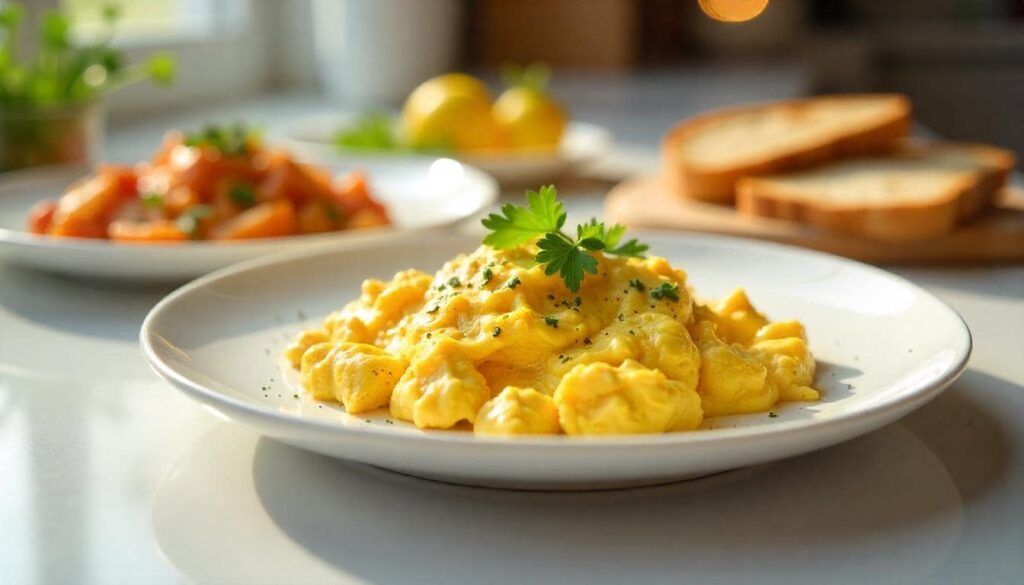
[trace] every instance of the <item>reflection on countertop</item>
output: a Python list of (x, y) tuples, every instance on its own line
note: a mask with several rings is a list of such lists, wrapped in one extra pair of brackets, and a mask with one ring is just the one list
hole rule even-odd
[(786, 574), (795, 582), (923, 582), (941, 575), (952, 558), (970, 562), (962, 548), (972, 542), (970, 531), (986, 529), (963, 514), (966, 501), (986, 499), (1024, 482), (1020, 469), (1010, 478), (1009, 434), (1021, 434), (999, 414), (969, 395), (992, 387), (1024, 397), (1021, 387), (970, 370), (948, 393), (906, 420), (848, 443), (778, 463), (655, 488), (581, 493), (521, 492), (462, 487), (417, 479), (362, 465), (341, 462), (258, 437), (235, 425), (218, 425), (186, 451), (161, 483), (153, 503), (154, 528), (163, 553), (187, 576), (197, 581), (280, 582), (299, 575), (312, 580), (364, 583), (415, 583), (425, 575), (445, 574), (450, 583), (480, 583), (495, 575), (514, 575), (522, 582), (623, 583), (642, 575), (647, 582), (673, 582), (679, 578), (771, 581)]

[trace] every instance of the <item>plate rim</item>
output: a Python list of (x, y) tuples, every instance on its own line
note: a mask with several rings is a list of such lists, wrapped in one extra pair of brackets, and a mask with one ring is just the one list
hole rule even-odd
[[(566, 127), (566, 135), (556, 151), (544, 152), (511, 150), (503, 153), (484, 152), (463, 154), (451, 153), (450, 157), (471, 166), (503, 164), (546, 163), (558, 161), (578, 163), (600, 155), (610, 149), (614, 143), (614, 134), (610, 128), (597, 123), (579, 120), (570, 120)], [(271, 134), (279, 141), (287, 145), (297, 145), (302, 149), (313, 148), (318, 150), (318, 156), (329, 155), (340, 160), (346, 157), (359, 158), (370, 158), (383, 161), (392, 160), (402, 160), (430, 156), (416, 153), (406, 154), (383, 153), (371, 150), (361, 151), (356, 150), (338, 151), (330, 142), (303, 137), (298, 131), (305, 125), (311, 125), (313, 120), (332, 118), (341, 118), (358, 114), (357, 112), (345, 110), (340, 112), (334, 111), (326, 111), (301, 117), (279, 127)], [(589, 133), (598, 137), (596, 152), (581, 153), (576, 149), (569, 148), (567, 139), (573, 131)]]
[[(659, 447), (694, 448), (747, 441), (759, 441), (777, 436), (797, 433), (812, 434), (823, 432), (828, 428), (855, 427), (866, 419), (876, 418), (882, 421), (878, 426), (902, 416), (932, 399), (956, 380), (966, 368), (973, 350), (973, 338), (968, 325), (955, 309), (932, 293), (901, 276), (868, 264), (823, 252), (770, 242), (710, 234), (678, 233), (670, 230), (647, 229), (634, 231), (658, 234), (663, 237), (701, 240), (743, 248), (765, 247), (786, 253), (804, 254), (869, 271), (907, 287), (935, 303), (939, 309), (947, 312), (959, 329), (962, 346), (952, 365), (914, 390), (894, 398), (886, 397), (867, 407), (861, 407), (824, 419), (814, 418), (743, 427), (711, 429), (697, 432), (594, 436), (485, 436), (439, 429), (415, 429), (420, 433), (396, 432), (372, 426), (355, 427), (283, 413), (278, 409), (225, 395), (190, 379), (162, 360), (157, 353), (155, 323), (169, 307), (216, 281), (300, 259), (345, 253), (341, 246), (324, 247), (314, 250), (289, 251), (237, 263), (202, 276), (172, 291), (149, 311), (140, 329), (139, 340), (145, 359), (153, 371), (188, 396), (227, 415), (222, 406), (234, 413), (230, 418), (257, 418), (265, 425), (304, 432), (316, 432), (320, 438), (329, 437), (333, 440), (368, 438), (377, 441), (390, 441), (394, 444), (441, 444), (457, 447), (485, 445), (489, 448), (510, 450), (525, 447), (574, 450), (581, 447), (632, 450)], [(464, 234), (437, 234), (442, 240), (471, 242), (477, 236)], [(390, 241), (391, 246), (409, 245), (408, 242)]]

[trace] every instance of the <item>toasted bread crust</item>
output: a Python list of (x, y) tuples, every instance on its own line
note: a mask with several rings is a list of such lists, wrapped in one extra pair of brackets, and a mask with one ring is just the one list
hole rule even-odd
[(908, 146), (896, 156), (919, 156), (931, 149), (960, 148), (973, 150), (986, 161), (987, 167), (963, 178), (946, 192), (937, 194), (932, 200), (925, 202), (895, 202), (883, 205), (875, 204), (852, 205), (793, 197), (786, 189), (776, 184), (771, 176), (742, 178), (737, 185), (736, 207), (743, 214), (794, 220), (874, 240), (893, 242), (921, 240), (940, 237), (951, 232), (960, 224), (979, 215), (992, 208), (997, 194), (1005, 185), (1015, 162), (1015, 156), (1007, 150), (976, 144), (950, 145), (941, 144), (936, 146)]
[[(845, 157), (889, 152), (898, 148), (898, 144), (908, 136), (911, 124), (911, 105), (909, 99), (899, 94), (856, 94), (775, 102), (730, 108), (710, 112), (681, 122), (668, 131), (663, 139), (661, 149), (666, 185), (678, 195), (708, 201), (727, 203), (734, 200), (736, 182), (744, 176), (772, 174), (815, 165)], [(891, 101), (891, 116), (877, 124), (832, 137), (824, 137), (814, 145), (794, 151), (780, 152), (756, 162), (723, 169), (703, 168), (688, 161), (681, 154), (682, 147), (692, 135), (706, 126), (736, 115), (777, 108), (804, 108), (822, 99), (835, 100), (879, 99), (883, 98)]]

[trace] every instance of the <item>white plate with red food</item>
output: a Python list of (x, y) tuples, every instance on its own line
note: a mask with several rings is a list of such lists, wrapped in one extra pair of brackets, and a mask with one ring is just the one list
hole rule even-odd
[[(877, 429), (920, 407), (954, 381), (965, 366), (971, 350), (970, 332), (957, 314), (940, 300), (904, 279), (866, 265), (825, 254), (785, 246), (714, 236), (642, 232), (635, 234), (657, 254), (687, 272), (662, 271), (663, 278), (686, 279), (703, 298), (722, 298), (742, 284), (766, 314), (780, 319), (799, 319), (806, 329), (806, 343), (818, 364), (811, 383), (821, 393), (811, 401), (781, 403), (759, 412), (706, 417), (699, 427), (679, 433), (576, 435), (557, 406), (562, 432), (504, 436), (480, 434), (477, 428), (425, 428), (413, 414), (414, 425), (392, 410), (350, 412), (339, 402), (315, 399), (284, 356), (299, 332), (320, 326), (325, 316), (345, 324), (345, 314), (333, 313), (344, 300), (369, 297), (386, 282), (359, 285), (364, 278), (386, 279), (410, 267), (431, 271), (478, 246), (480, 240), (466, 236), (439, 236), (422, 243), (388, 242), (378, 247), (372, 257), (331, 250), (247, 263), (204, 277), (176, 291), (154, 308), (140, 331), (144, 353), (156, 371), (184, 393), (268, 437), (326, 455), (449, 482), (529, 489), (605, 488), (660, 483), (764, 463), (820, 449)], [(603, 311), (588, 304), (640, 295), (639, 310), (669, 302), (649, 283), (619, 284), (606, 292), (582, 288), (583, 302), (558, 308), (556, 294), (548, 306), (540, 286), (561, 290), (558, 281), (544, 282), (543, 269), (535, 265), (501, 262), (483, 267), (483, 278), (443, 280), (441, 272), (427, 290), (468, 291), (500, 305), (498, 296), (518, 296), (516, 314), (536, 305), (563, 312), (562, 326), (534, 319), (538, 346), (569, 329), (565, 316), (580, 308), (582, 318), (594, 319)], [(472, 320), (458, 319), (458, 347), (498, 342), (519, 326), (473, 331)], [(470, 297), (456, 296), (446, 302), (438, 296), (414, 315), (415, 323), (444, 320)], [(597, 335), (556, 357), (571, 357), (599, 346)], [(620, 353), (631, 347), (633, 337), (650, 333), (638, 328), (618, 337)], [(608, 403), (608, 412), (648, 407), (645, 401)], [(593, 366), (579, 364), (557, 383), (555, 403), (568, 379)], [(346, 378), (376, 385), (382, 371), (371, 363), (373, 376)], [(719, 363), (697, 338), (701, 362)], [(474, 424), (480, 425), (488, 404), (502, 398), (510, 386), (483, 406)], [(600, 286), (604, 269), (583, 276)], [(438, 405), (461, 405), (432, 391)], [(506, 279), (505, 269), (525, 271), (522, 278)], [(737, 346), (708, 345), (732, 355)], [(531, 351), (520, 351), (513, 360), (529, 360)], [(680, 286), (674, 306), (685, 296)], [(586, 393), (601, 384), (576, 389)], [(706, 395), (697, 382), (702, 404)]]
[(284, 151), (264, 148), (257, 139), (238, 129), (211, 129), (192, 135), (170, 134), (152, 161), (132, 166), (105, 166), (93, 171), (80, 168), (53, 168), (12, 173), (0, 180), (0, 257), (15, 263), (76, 276), (149, 280), (179, 280), (197, 276), (236, 262), (272, 253), (333, 244), (353, 250), (419, 230), (449, 225), (479, 213), (495, 201), (499, 190), (493, 178), (478, 169), (445, 158), (380, 161), (371, 164), (316, 167), (296, 162)]

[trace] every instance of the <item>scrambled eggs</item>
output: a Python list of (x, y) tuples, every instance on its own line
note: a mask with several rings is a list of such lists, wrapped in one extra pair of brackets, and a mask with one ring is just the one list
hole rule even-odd
[(391, 281), (365, 280), (360, 298), (329, 316), (320, 329), (303, 332), (286, 351), (286, 358), (301, 371), (302, 386), (317, 399), (340, 401), (351, 414), (388, 407), (392, 416), (424, 428), (446, 429), (470, 424), (476, 433), (490, 435), (558, 434), (583, 435), (675, 432), (697, 429), (705, 417), (765, 411), (781, 401), (814, 401), (819, 395), (811, 386), (816, 366), (799, 321), (771, 322), (753, 307), (742, 289), (713, 304), (694, 302), (683, 271), (672, 267), (663, 257), (619, 258), (599, 256), (598, 274), (585, 278), (578, 293), (571, 292), (557, 276), (547, 276), (528, 247), (499, 251), (486, 246), (450, 261), (434, 276), (415, 270), (400, 272)]

